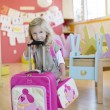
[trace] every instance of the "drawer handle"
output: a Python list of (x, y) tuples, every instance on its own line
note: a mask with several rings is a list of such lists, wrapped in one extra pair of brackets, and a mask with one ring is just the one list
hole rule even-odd
[(81, 70), (80, 74), (82, 75), (80, 76), (85, 76), (87, 73), (87, 71), (83, 71)]

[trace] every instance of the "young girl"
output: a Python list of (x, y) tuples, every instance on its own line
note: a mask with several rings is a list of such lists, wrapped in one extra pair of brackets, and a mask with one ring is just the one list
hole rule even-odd
[[(39, 41), (43, 41), (45, 44), (45, 70), (43, 71), (50, 71), (55, 74), (56, 78), (56, 79), (60, 79), (61, 80), (65, 79), (65, 74), (66, 76), (65, 69), (65, 64), (64, 60), (62, 56), (61, 50), (61, 46), (60, 48), (53, 39), (54, 33), (51, 27), (48, 22), (47, 22), (42, 18), (36, 18), (30, 22), (29, 27), (29, 39), (30, 39), (28, 43), (30, 44), (30, 43), (34, 41), (32, 40)], [(39, 46), (33, 46), (32, 51), (33, 56), (35, 53), (36, 55), (36, 59), (34, 56), (35, 64), (35, 68), (41, 70), (42, 70), (43, 63), (42, 62), (42, 45), (37, 45)], [(55, 51), (55, 58), (52, 57), (50, 50), (50, 46), (54, 46), (53, 47)], [(26, 49), (26, 52), (25, 50), (24, 55), (25, 59), (29, 58), (28, 57), (28, 49)]]

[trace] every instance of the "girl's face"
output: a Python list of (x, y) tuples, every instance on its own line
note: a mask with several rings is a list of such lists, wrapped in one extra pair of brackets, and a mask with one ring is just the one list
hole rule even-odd
[(39, 41), (45, 41), (46, 37), (46, 32), (39, 26), (35, 26), (31, 28), (31, 34), (34, 40)]

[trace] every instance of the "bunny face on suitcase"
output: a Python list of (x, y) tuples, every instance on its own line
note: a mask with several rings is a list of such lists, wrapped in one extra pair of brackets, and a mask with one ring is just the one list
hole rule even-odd
[(36, 106), (36, 104), (35, 104), (33, 96), (28, 93), (30, 92), (26, 89), (24, 89), (23, 88), (22, 93), (19, 97), (18, 99), (17, 110), (43, 110), (40, 106)]
[(70, 102), (71, 102), (75, 95), (75, 91), (72, 89), (71, 88), (71, 87), (65, 84), (65, 91), (64, 89), (65, 96), (69, 103)]

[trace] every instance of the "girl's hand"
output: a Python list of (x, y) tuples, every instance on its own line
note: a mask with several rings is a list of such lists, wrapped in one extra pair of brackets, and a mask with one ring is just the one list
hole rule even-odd
[(27, 44), (31, 44), (33, 41), (34, 40), (29, 40), (28, 39)]
[(62, 74), (60, 77), (61, 82), (62, 81), (66, 79), (67, 77), (66, 76)]
[(32, 38), (31, 40), (29, 36), (26, 40), (27, 45), (28, 44), (31, 44), (33, 42)]

